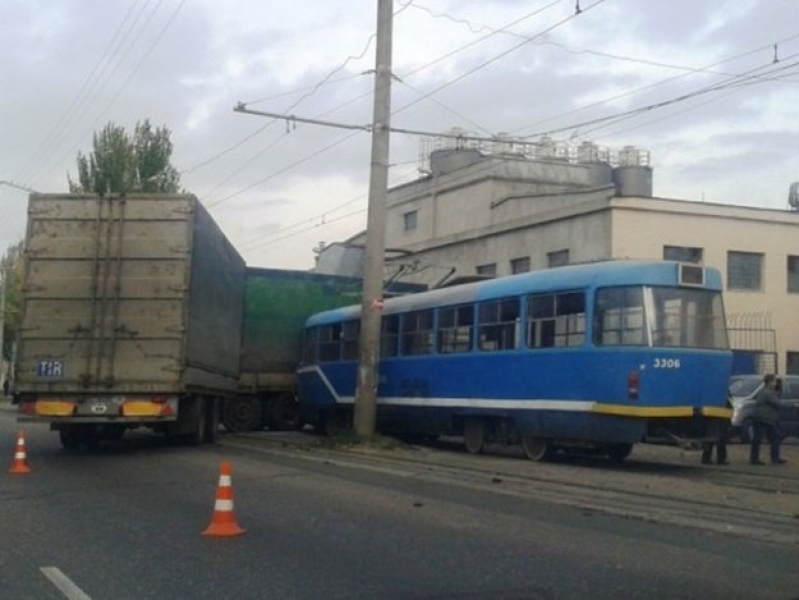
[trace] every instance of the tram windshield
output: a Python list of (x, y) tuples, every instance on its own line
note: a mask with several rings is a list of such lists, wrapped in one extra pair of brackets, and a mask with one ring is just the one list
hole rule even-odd
[(640, 346), (721, 349), (729, 349), (721, 292), (687, 288), (631, 286), (598, 289), (595, 300), (593, 340), (595, 344), (606, 346)]

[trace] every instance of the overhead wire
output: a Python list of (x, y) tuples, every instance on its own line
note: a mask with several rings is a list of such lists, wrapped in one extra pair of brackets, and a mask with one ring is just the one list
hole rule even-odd
[[(763, 51), (770, 48), (774, 45), (770, 43), (745, 52), (737, 54), (723, 60), (683, 73), (643, 86), (567, 111), (541, 119), (529, 125), (513, 130), (511, 134), (518, 135), (522, 131), (553, 121), (594, 108), (603, 104), (607, 104), (631, 95), (669, 83), (679, 80), (694, 74), (708, 72), (716, 67)], [(776, 43), (781, 44), (799, 38), (799, 33), (782, 39)], [(522, 138), (534, 137), (539, 134), (522, 135)], [(572, 126), (565, 129), (572, 129)]]
[[(289, 111), (296, 107), (306, 99), (314, 94), (324, 85), (331, 82), (334, 75), (344, 69), (350, 62), (362, 59), (371, 46), (372, 42), (377, 36), (373, 33), (368, 39), (363, 49), (359, 54), (347, 56), (343, 62), (332, 70), (318, 82), (302, 90), (309, 90), (284, 110)], [(179, 172), (183, 174), (189, 174), (200, 168), (210, 164), (240, 147), (273, 125), (274, 120), (262, 126), (222, 151), (198, 163), (190, 168)], [(263, 98), (240, 103), (246, 105), (261, 103), (272, 98)], [(216, 185), (213, 189), (215, 190), (241, 171), (243, 167), (232, 174), (223, 182)], [(249, 164), (273, 146), (271, 145), (245, 164)]]
[(138, 1), (134, 1), (131, 5), (92, 69), (84, 80), (77, 93), (67, 105), (57, 120), (55, 125), (37, 146), (29, 159), (19, 173), (19, 177), (23, 179), (27, 177), (28, 171), (32, 165), (43, 159), (39, 155), (47, 148), (51, 148), (55, 137), (69, 123), (70, 115), (73, 111), (78, 109), (91, 89), (97, 81), (93, 82), (96, 74), (99, 78), (98, 70), (105, 61), (108, 55), (133, 12)]
[[(703, 101), (689, 106), (681, 110), (670, 113), (654, 119), (650, 119), (641, 123), (620, 129), (613, 129), (605, 132), (605, 135), (616, 135), (631, 131), (673, 118), (720, 100), (721, 99), (739, 92), (745, 87), (765, 82), (761, 77), (754, 80), (730, 84), (731, 89), (725, 93), (719, 94)], [(605, 128), (614, 126), (617, 123), (611, 123), (606, 125), (600, 125), (592, 129), (580, 133), (586, 135)], [(790, 68), (795, 69), (799, 69), (799, 62), (795, 62)]]
[[(526, 139), (570, 131), (579, 130), (587, 126), (608, 123), (615, 123), (621, 120), (625, 120), (667, 106), (681, 102), (709, 93), (724, 89), (734, 85), (740, 85), (745, 81), (757, 82), (757, 77), (754, 73), (767, 68), (772, 65), (765, 65), (729, 78), (726, 81), (714, 84), (668, 99), (603, 117), (594, 118), (584, 122), (556, 128), (523, 136), (521, 139)], [(602, 127), (596, 127), (588, 131), (593, 132)], [(791, 56), (799, 56), (799, 52)], [(783, 66), (782, 70), (788, 67)]]
[[(551, 7), (562, 2), (562, 0), (555, 0), (545, 6), (528, 13), (506, 25), (477, 40), (464, 45), (408, 73), (406, 77), (411, 76), (444, 60), (485, 40), (502, 31), (506, 28), (511, 27), (541, 13)], [(184, 172), (189, 173), (202, 166), (206, 166), (226, 154), (236, 149), (251, 139), (255, 138), (263, 131), (274, 124), (274, 121), (270, 121), (242, 140), (210, 158)], [(317, 116), (324, 116), (372, 95), (370, 91)], [(393, 14), (397, 15), (413, 5), (413, 0), (410, 0)], [(286, 112), (296, 107), (298, 103), (297, 101), (285, 110)], [(222, 184), (217, 184), (214, 189), (218, 189)], [(260, 154), (273, 146), (271, 145)], [(370, 44), (374, 36), (369, 39)], [(216, 201), (215, 205), (220, 204)], [(405, 85), (409, 84), (403, 81)], [(486, 130), (478, 125), (481, 129)]]
[[(217, 205), (226, 200), (236, 196), (243, 192), (263, 184), (278, 175), (295, 166), (307, 161), (310, 157), (306, 158), (281, 169), (280, 171), (272, 174), (266, 178), (260, 180), (244, 189), (238, 191), (210, 204), (209, 208)], [(561, 2), (563, 0), (555, 0), (547, 5), (527, 14), (505, 26), (506, 27), (512, 26), (541, 13), (545, 10)], [(443, 56), (425, 65), (414, 70), (410, 74), (417, 73), (426, 68), (435, 64), (456, 53), (472, 46), (478, 42), (472, 42), (460, 47), (455, 51), (450, 52)], [(482, 65), (459, 78), (461, 79), (475, 72), (484, 66), (495, 61), (491, 60)], [(575, 15), (572, 16), (553, 26), (545, 31), (550, 31), (569, 20)], [(478, 41), (482, 41), (502, 30), (492, 31), (492, 32)], [(513, 51), (516, 48), (512, 48), (511, 50), (503, 52), (497, 59), (502, 57)], [(428, 98), (438, 90), (426, 94), (423, 99)], [(347, 136), (338, 143), (340, 143), (354, 136), (354, 134)], [(403, 6), (404, 9), (409, 7), (412, 3), (408, 3)], [(321, 153), (317, 151), (310, 156), (312, 157)], [(337, 143), (326, 147), (331, 148), (338, 144)], [(603, 2), (606, 0), (600, 0), (594, 4)], [(393, 111), (392, 114), (400, 111)], [(516, 47), (521, 47), (522, 43)], [(415, 104), (416, 102), (410, 103)]]
[[(144, 22), (139, 26), (139, 21), (149, 5), (149, 0), (147, 0), (122, 38), (92, 84), (85, 93), (85, 100), (72, 118), (71, 123), (67, 125), (55, 141), (49, 145), (45, 157), (40, 161), (41, 165), (30, 177), (34, 177), (54, 161), (54, 157), (60, 149), (72, 139), (74, 139), (80, 127), (81, 121), (100, 96), (100, 92), (107, 88), (114, 73), (119, 70), (121, 66), (130, 54), (151, 22), (163, 1), (159, 0), (154, 9), (150, 11)], [(135, 35), (131, 41), (127, 42), (128, 38), (131, 34)], [(66, 151), (73, 151), (74, 146)], [(133, 33), (138, 26), (138, 31)], [(67, 154), (62, 154), (61, 159)], [(111, 68), (110, 73), (106, 72)]]
[[(163, 38), (184, 6), (187, 0), (181, 0), (168, 18), (146, 50), (140, 57), (138, 61), (130, 71), (125, 79), (111, 98), (96, 115), (91, 128), (94, 131), (103, 119), (105, 115), (116, 102)], [(67, 149), (62, 156), (60, 160), (65, 160), (69, 154), (74, 149)]]

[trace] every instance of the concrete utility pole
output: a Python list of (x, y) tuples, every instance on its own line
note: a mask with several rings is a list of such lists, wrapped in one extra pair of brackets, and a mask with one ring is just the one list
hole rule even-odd
[[(0, 284), (0, 381), (4, 384), (8, 375), (6, 367), (6, 362), (4, 354), (5, 317), (6, 309), (7, 274), (5, 269), (0, 269), (0, 277), (2, 277), (2, 281)], [(0, 390), (0, 398), (5, 394)]]
[(379, 359), (384, 259), (386, 202), (388, 181), (392, 52), (392, 0), (378, 0), (376, 44), (376, 58), (370, 179), (362, 295), (360, 343), (360, 358), (354, 410), (354, 429), (359, 436), (368, 438), (374, 435), (376, 419), (377, 364)]

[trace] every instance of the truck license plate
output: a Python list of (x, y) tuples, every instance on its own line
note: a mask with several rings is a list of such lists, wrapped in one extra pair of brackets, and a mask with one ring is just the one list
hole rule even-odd
[(118, 416), (119, 412), (120, 402), (113, 398), (85, 398), (77, 402), (77, 414), (84, 416), (95, 416), (99, 417), (108, 416)]

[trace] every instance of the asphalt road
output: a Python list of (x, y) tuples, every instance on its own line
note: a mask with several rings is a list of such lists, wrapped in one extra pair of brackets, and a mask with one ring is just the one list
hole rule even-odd
[[(726, 534), (723, 527), (702, 527), (702, 511), (711, 512), (704, 503), (691, 502), (691, 488), (718, 486), (713, 479), (722, 469), (659, 467), (644, 460), (611, 469), (595, 462), (575, 462), (541, 466), (506, 456), (469, 457), (450, 449), (347, 453), (287, 443), (280, 435), (224, 436), (219, 445), (192, 448), (166, 446), (145, 435), (94, 453), (66, 453), (60, 449), (56, 435), (39, 426), (25, 426), (28, 475), (1, 474), (0, 585), (3, 597), (18, 599), (125, 598), (409, 598), (799, 598), (799, 547), (789, 535), (765, 540), (742, 529)], [(246, 533), (233, 539), (201, 536), (211, 519), (221, 463), (232, 464), (235, 518)], [(647, 515), (639, 512), (658, 495), (629, 489), (644, 479), (690, 482), (687, 498), (669, 498), (671, 505)], [(19, 426), (9, 412), (0, 411), (0, 459), (5, 454), (11, 466)], [(694, 522), (665, 518), (681, 510), (696, 517)], [(612, 504), (627, 501), (636, 505), (629, 511)], [(609, 488), (595, 483), (602, 480), (614, 482)]]

